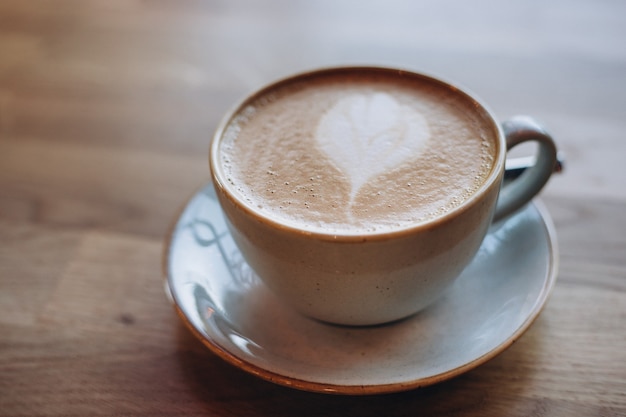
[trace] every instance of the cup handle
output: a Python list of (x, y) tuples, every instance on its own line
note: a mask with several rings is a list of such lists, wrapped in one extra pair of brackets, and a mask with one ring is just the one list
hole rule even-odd
[(527, 169), (517, 178), (503, 185), (499, 195), (494, 216), (494, 221), (498, 221), (519, 209), (531, 200), (544, 186), (554, 171), (557, 160), (557, 150), (553, 139), (539, 123), (530, 117), (526, 116), (515, 116), (502, 124), (506, 140), (507, 151), (519, 144), (528, 141), (535, 141), (539, 144), (535, 164)]

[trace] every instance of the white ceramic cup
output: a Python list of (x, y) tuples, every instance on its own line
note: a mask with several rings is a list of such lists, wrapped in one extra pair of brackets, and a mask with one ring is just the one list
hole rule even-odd
[[(426, 75), (394, 69), (362, 67), (324, 69), (301, 74), (273, 83), (248, 97), (223, 119), (214, 136), (209, 157), (213, 183), (232, 236), (248, 264), (279, 298), (305, 315), (327, 322), (348, 325), (371, 325), (391, 322), (414, 314), (431, 304), (451, 285), (476, 254), (492, 221), (506, 217), (527, 203), (540, 191), (554, 170), (557, 152), (554, 142), (541, 126), (528, 117), (516, 117), (500, 125), (489, 111), (477, 98), (449, 83)], [(315, 232), (284, 224), (261, 213), (245, 203), (228, 182), (220, 159), (220, 143), (229, 124), (252, 100), (270, 93), (279, 86), (303, 81), (322, 72), (351, 72), (371, 71), (395, 74), (399, 77), (413, 77), (438, 84), (475, 102), (477, 109), (485, 115), (497, 138), (493, 168), (483, 185), (466, 201), (456, 208), (431, 220), (389, 232), (349, 235)], [(536, 163), (519, 177), (503, 186), (506, 150), (526, 140), (538, 143)]]

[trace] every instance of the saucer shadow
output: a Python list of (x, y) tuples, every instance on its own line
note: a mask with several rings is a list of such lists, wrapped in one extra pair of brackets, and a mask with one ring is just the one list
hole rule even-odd
[(527, 416), (544, 407), (542, 399), (531, 399), (526, 393), (536, 370), (531, 364), (539, 362), (538, 357), (542, 354), (547, 334), (543, 321), (540, 317), (530, 330), (511, 347), (491, 360), (475, 369), (452, 379), (430, 386), (397, 393), (359, 396), (322, 394), (302, 391), (274, 384), (250, 374), (224, 361), (208, 349), (181, 323), (178, 327), (178, 361), (185, 384), (183, 388), (209, 414), (221, 415), (227, 410), (230, 415), (261, 416), (358, 416), (469, 415), (511, 415)]

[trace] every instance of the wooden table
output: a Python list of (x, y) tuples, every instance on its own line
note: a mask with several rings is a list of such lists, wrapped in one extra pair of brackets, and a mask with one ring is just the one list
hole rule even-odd
[[(626, 415), (626, 123), (626, 3), (613, 1), (494, 2), (432, 1), (339, 2), (267, 1), (17, 1), (0, 2), (0, 414), (8, 416), (90, 416), (94, 415), (339, 416), (350, 415), (603, 416)], [(542, 118), (567, 156), (567, 172), (554, 178), (541, 195), (556, 224), (561, 253), (559, 278), (547, 306), (529, 331), (508, 350), (475, 370), (439, 385), (397, 394), (361, 397), (327, 396), (288, 389), (260, 380), (220, 360), (190, 334), (164, 296), (161, 258), (166, 234), (184, 200), (209, 179), (206, 156), (210, 136), (220, 118), (241, 96), (277, 78), (300, 70), (338, 64), (392, 65), (440, 74), (477, 92), (501, 118), (526, 112)]]

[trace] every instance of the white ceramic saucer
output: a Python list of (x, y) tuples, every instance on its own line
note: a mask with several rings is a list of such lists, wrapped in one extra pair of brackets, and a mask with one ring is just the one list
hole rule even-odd
[(169, 239), (165, 258), (166, 288), (179, 314), (194, 334), (212, 351), (235, 366), (275, 383), (310, 391), (349, 394), (372, 394), (406, 390), (439, 382), (461, 374), (487, 361), (505, 349), (524, 333), (541, 311), (554, 284), (558, 260), (555, 234), (547, 211), (535, 202), (504, 222), (494, 225), (472, 264), (437, 303), (415, 316), (389, 325), (361, 328), (334, 326), (303, 317), (278, 301), (244, 262), (226, 227), (212, 187), (208, 185), (197, 193), (185, 207)]

